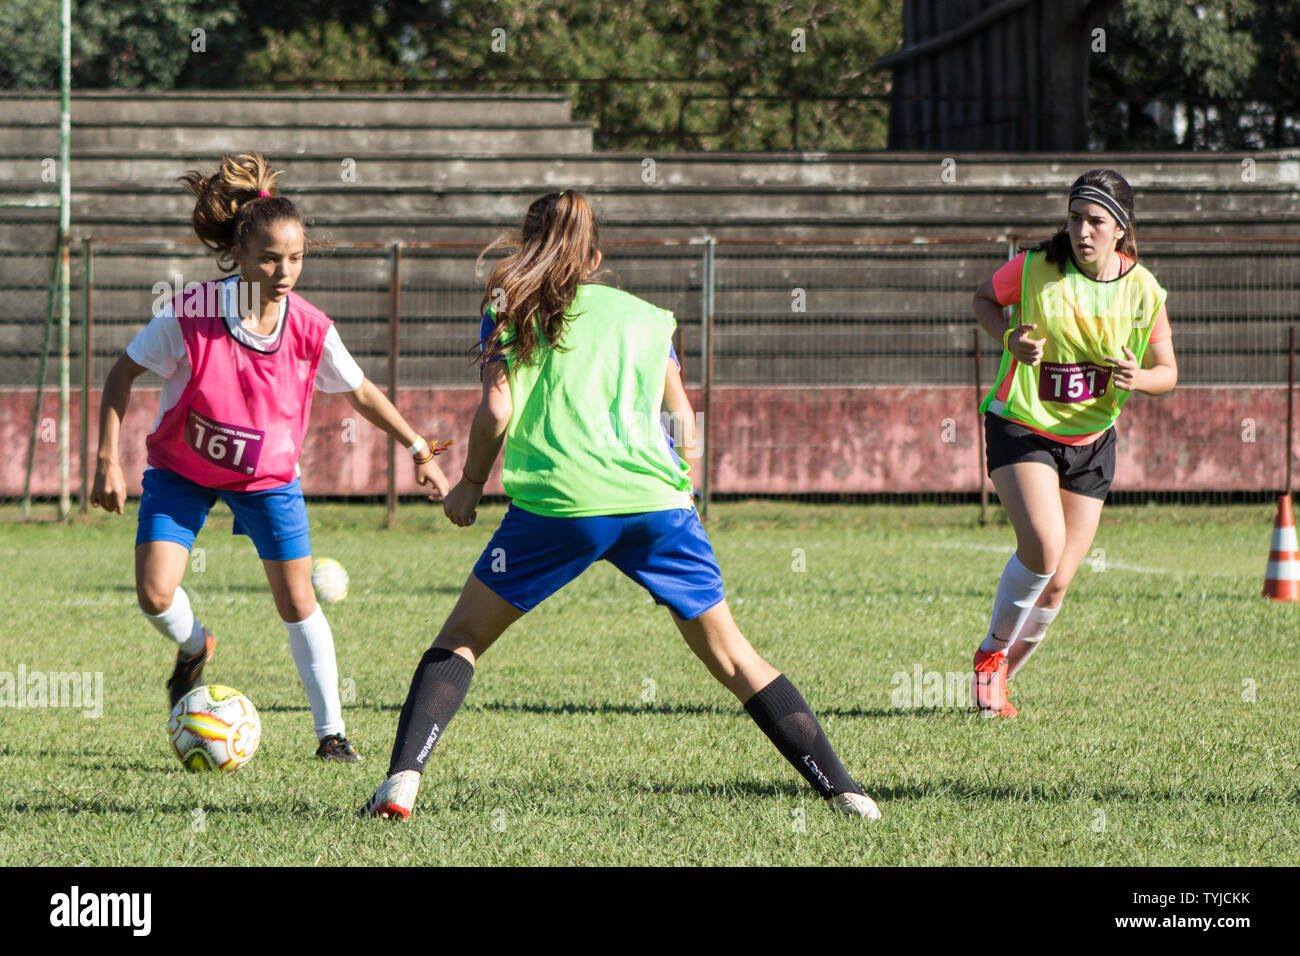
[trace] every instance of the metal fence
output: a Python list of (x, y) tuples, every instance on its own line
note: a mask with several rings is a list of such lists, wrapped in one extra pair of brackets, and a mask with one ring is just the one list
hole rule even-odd
[[(982, 437), (976, 406), (998, 371), (1000, 347), (974, 330), (972, 291), (1020, 247), (1018, 236), (955, 239), (823, 240), (812, 239), (606, 241), (606, 264), (621, 287), (677, 314), (677, 350), (703, 422), (707, 452), (702, 485), (708, 496), (786, 496), (809, 500), (905, 497), (933, 501), (976, 501), (990, 488), (980, 469)], [(1176, 501), (1257, 499), (1282, 489), (1289, 450), (1288, 335), (1300, 316), (1300, 242), (1293, 238), (1192, 241), (1143, 237), (1141, 258), (1165, 285), (1181, 374), (1178, 390), (1163, 399), (1134, 396), (1122, 417), (1117, 498)], [(390, 390), (415, 423), (450, 408), (463, 417), (440, 419), (461, 447), (444, 460), (458, 472), (478, 375), (468, 353), (474, 344), (486, 265), (474, 274), (480, 243), (333, 244), (312, 249), (298, 291), (336, 320), (343, 339), (372, 380)], [(87, 477), (95, 451), (98, 390), (111, 364), (163, 298), (217, 274), (210, 255), (196, 243), (84, 236), (74, 254), (71, 492), (84, 509)], [(53, 466), (58, 440), (53, 364), (47, 361), (45, 396), (34, 412), (52, 253), (0, 253), (0, 421), (13, 454), (3, 472), (0, 501), (19, 499), (27, 461), (33, 461), (32, 494), (40, 501), (57, 495)], [(384, 496), (395, 509), (405, 473), (389, 450), (378, 480), (303, 483), (318, 496)], [(136, 409), (127, 422), (139, 431), (147, 413)]]

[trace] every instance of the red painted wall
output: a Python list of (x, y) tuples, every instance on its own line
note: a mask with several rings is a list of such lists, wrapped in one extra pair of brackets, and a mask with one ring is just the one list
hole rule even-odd
[[(751, 494), (975, 491), (978, 487), (976, 396), (972, 387), (716, 387), (712, 396), (713, 492)], [(1269, 490), (1283, 484), (1286, 393), (1282, 386), (1184, 386), (1162, 399), (1134, 395), (1121, 418), (1116, 490)], [(380, 495), (386, 490), (386, 437), (356, 414), (342, 396), (317, 395), (301, 465), (304, 491), (324, 495)], [(431, 440), (451, 437), (457, 442), (439, 461), (450, 477), (459, 476), (470, 422), (480, 394), (478, 388), (407, 388), (400, 391), (399, 408)], [(0, 499), (21, 494), (30, 436), (34, 389), (0, 389)], [(123, 466), (131, 492), (138, 494), (145, 456), (144, 439), (157, 414), (157, 389), (134, 390), (121, 445)], [(35, 495), (57, 494), (57, 396), (47, 392), (42, 401), (43, 426), (38, 441), (32, 488)], [(417, 492), (405, 453), (399, 451), (398, 493)], [(72, 487), (75, 497), (79, 480), (77, 395), (74, 391)], [(487, 487), (500, 494), (499, 465)], [(98, 420), (98, 392), (91, 400), (92, 423)], [(90, 455), (97, 449), (97, 425), (92, 426)], [(697, 392), (692, 394), (698, 413), (704, 409)]]

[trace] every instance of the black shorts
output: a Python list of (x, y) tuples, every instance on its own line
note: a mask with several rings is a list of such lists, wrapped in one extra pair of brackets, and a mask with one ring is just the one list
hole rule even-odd
[(992, 413), (986, 413), (984, 422), (987, 452), (987, 465), (989, 474), (999, 467), (1025, 461), (1041, 462), (1057, 469), (1061, 490), (1105, 500), (1114, 477), (1116, 458), (1116, 433), (1112, 426), (1091, 444), (1082, 446), (1070, 446), (1041, 436), (1023, 426)]

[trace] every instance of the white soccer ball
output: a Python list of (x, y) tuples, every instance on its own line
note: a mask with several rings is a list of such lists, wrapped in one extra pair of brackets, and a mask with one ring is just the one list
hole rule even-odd
[(173, 748), (183, 764), (190, 770), (221, 770), (233, 772), (248, 762), (257, 750), (261, 736), (260, 718), (252, 702), (237, 691), (224, 685), (205, 685), (190, 691), (173, 708), (169, 722), (169, 736)]
[(314, 563), (312, 573), (312, 583), (319, 602), (325, 605), (335, 604), (347, 597), (349, 586), (349, 577), (347, 572), (339, 562), (330, 558), (321, 558)]

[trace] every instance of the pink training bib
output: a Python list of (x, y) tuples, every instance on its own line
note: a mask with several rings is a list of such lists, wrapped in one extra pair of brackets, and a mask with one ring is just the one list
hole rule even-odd
[(173, 471), (203, 486), (223, 490), (254, 491), (283, 486), (293, 481), (311, 409), (314, 380), (331, 320), (295, 293), (289, 292), (287, 310), (276, 345), (264, 353), (233, 338), (218, 308), (205, 308), (219, 299), (207, 282), (203, 287), (177, 297), (172, 303), (185, 340), (192, 376), (176, 405), (168, 409), (147, 441), (148, 465)]

